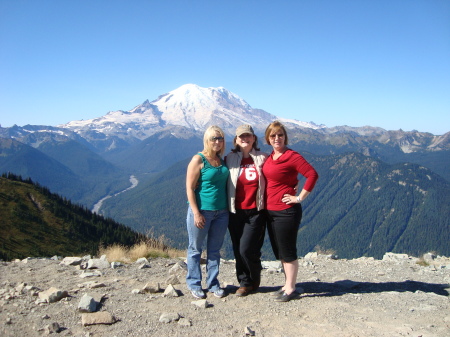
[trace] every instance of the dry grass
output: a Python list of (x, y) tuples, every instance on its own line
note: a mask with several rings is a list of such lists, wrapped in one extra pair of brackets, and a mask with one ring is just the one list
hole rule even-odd
[(118, 244), (114, 244), (114, 245), (106, 247), (101, 246), (99, 249), (99, 256), (106, 255), (108, 261), (120, 262), (124, 262), (125, 263), (130, 261), (127, 257), (128, 253), (127, 255), (128, 248), (122, 245)]
[(336, 253), (337, 252), (333, 249), (326, 249), (318, 245), (314, 247), (314, 250), (318, 253), (316, 254), (323, 255), (335, 255)]
[(161, 236), (158, 238), (154, 238), (151, 234), (147, 234), (147, 238), (144, 240), (130, 247), (127, 247), (119, 244), (115, 244), (107, 247), (100, 246), (99, 251), (99, 255), (106, 255), (108, 261), (115, 262), (131, 263), (142, 257), (149, 258), (162, 257), (169, 258), (185, 256), (186, 252), (172, 248), (167, 245), (165, 237)]
[(430, 265), (423, 257), (423, 256), (417, 259), (419, 260), (416, 261), (416, 265), (417, 264), (421, 266), (426, 267)]

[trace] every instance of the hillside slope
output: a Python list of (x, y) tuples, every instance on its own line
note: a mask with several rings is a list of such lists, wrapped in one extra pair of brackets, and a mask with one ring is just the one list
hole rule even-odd
[(311, 198), (307, 199), (305, 205), (305, 215), (299, 237), (301, 251), (311, 250), (316, 244), (326, 249), (334, 249), (339, 256), (346, 258), (364, 256), (379, 258), (385, 253), (390, 251), (418, 256), (428, 251), (435, 251), (445, 255), (450, 253), (449, 241), (450, 237), (450, 183), (423, 166), (407, 163), (390, 165), (360, 154), (351, 153), (332, 157), (315, 157), (310, 160), (320, 173), (319, 182)]
[(14, 258), (22, 258), (30, 256), (42, 256), (88, 254), (97, 254), (100, 243), (106, 245), (117, 243), (125, 245), (131, 245), (137, 242), (142, 236), (129, 228), (114, 221), (95, 214), (80, 206), (73, 204), (68, 200), (50, 192), (47, 188), (35, 184), (30, 180), (22, 181), (20, 177), (11, 175), (0, 177), (0, 258), (7, 260)]

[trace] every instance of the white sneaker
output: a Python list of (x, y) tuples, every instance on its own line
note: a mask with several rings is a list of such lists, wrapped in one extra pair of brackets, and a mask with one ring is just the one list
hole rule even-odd
[(219, 288), (213, 292), (214, 296), (220, 298), (224, 297), (225, 293), (224, 289), (220, 288)]
[(191, 293), (194, 298), (201, 299), (205, 299), (206, 297), (205, 292), (204, 294), (203, 290), (191, 290)]

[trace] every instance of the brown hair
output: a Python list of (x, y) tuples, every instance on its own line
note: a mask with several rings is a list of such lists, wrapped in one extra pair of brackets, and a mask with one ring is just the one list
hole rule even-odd
[(268, 145), (270, 145), (270, 135), (277, 132), (281, 130), (284, 134), (285, 138), (284, 141), (284, 145), (288, 146), (288, 136), (286, 130), (284, 126), (281, 122), (277, 121), (273, 121), (266, 129), (265, 134), (265, 139)]
[[(231, 151), (235, 153), (239, 152), (241, 151), (240, 147), (236, 142), (238, 136), (235, 136), (233, 140), (233, 144), (234, 148)], [(252, 149), (256, 149), (254, 150), (258, 151), (261, 149), (258, 146), (258, 137), (256, 135), (252, 134), (253, 137), (254, 135), (254, 142), (252, 146)]]

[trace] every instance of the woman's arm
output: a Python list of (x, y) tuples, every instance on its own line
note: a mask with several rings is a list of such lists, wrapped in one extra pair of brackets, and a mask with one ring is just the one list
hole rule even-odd
[(186, 177), (186, 188), (187, 198), (191, 208), (194, 215), (194, 222), (195, 226), (201, 229), (204, 228), (205, 220), (199, 209), (196, 201), (195, 190), (197, 186), (200, 175), (200, 171), (203, 166), (202, 158), (198, 155), (194, 155), (192, 159), (188, 165)]
[[(308, 163), (302, 156), (298, 154), (295, 159), (296, 166), (297, 172), (303, 175), (306, 179), (303, 188), (298, 196), (294, 195), (286, 194), (283, 196), (282, 201), (288, 204), (300, 203), (308, 196), (313, 189), (318, 179), (318, 175), (316, 171), (313, 166)], [(296, 188), (299, 189), (299, 183)]]

